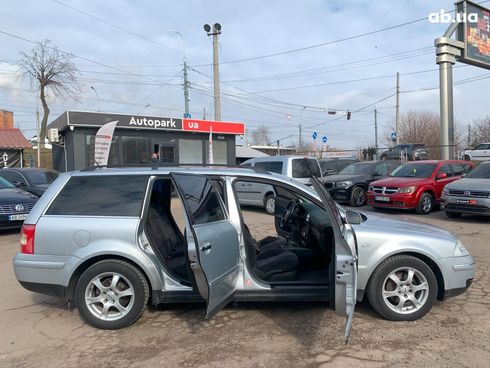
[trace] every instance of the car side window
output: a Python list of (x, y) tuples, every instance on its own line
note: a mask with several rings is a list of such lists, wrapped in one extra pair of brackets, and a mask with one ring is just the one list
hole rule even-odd
[(27, 185), (27, 184), (23, 177), (18, 173), (13, 171), (6, 170), (4, 171), (0, 171), (0, 175), (11, 183), (13, 184), (15, 182), (19, 182), (25, 185)]
[(256, 162), (254, 166), (255, 168), (266, 171), (280, 174), (282, 173), (283, 163), (279, 161), (270, 161), (268, 162)]
[(380, 177), (381, 176), (387, 176), (388, 174), (388, 169), (386, 164), (384, 163), (377, 165), (374, 170), (373, 173), (378, 173)]
[(226, 218), (225, 214), (224, 205), (214, 186), (220, 184), (213, 184), (206, 176), (190, 175), (177, 175), (173, 177), (178, 186), (183, 196), (183, 200), (186, 204), (186, 208), (193, 224), (204, 224), (223, 220)]
[(140, 214), (148, 180), (147, 176), (115, 176), (90, 176), (72, 177), (66, 184), (50, 206), (46, 213), (48, 215), (94, 216), (139, 216)]
[(449, 177), (453, 176), (453, 174), (451, 169), (449, 165), (450, 164), (443, 164), (438, 171), (438, 174), (442, 173), (446, 173), (447, 175), (447, 177)]
[(460, 164), (451, 164), (455, 176), (459, 176), (462, 175), (467, 172), (465, 166), (466, 165)]

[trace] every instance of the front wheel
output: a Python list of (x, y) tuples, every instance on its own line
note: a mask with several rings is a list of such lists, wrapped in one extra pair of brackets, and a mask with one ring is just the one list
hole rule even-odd
[(87, 323), (96, 328), (113, 330), (127, 327), (139, 319), (145, 309), (149, 296), (149, 288), (146, 279), (140, 270), (130, 263), (115, 259), (101, 260), (90, 267), (80, 276), (75, 289), (75, 302), (81, 316)]
[(465, 161), (471, 161), (471, 157), (467, 155), (465, 155), (464, 158)]
[(423, 193), (416, 208), (416, 213), (421, 214), (427, 215), (431, 212), (433, 204), (433, 197), (428, 193)]
[(373, 273), (369, 282), (367, 289), (367, 296), (370, 303), (377, 313), (387, 319), (397, 321), (409, 321), (419, 319), (429, 312), (435, 302), (437, 294), (437, 282), (434, 274), (430, 267), (424, 262), (416, 257), (405, 255), (400, 255), (389, 258), (380, 264)]
[(351, 206), (355, 207), (359, 207), (363, 206), (366, 202), (366, 191), (361, 187), (356, 187), (352, 189), (351, 197), (349, 203)]
[(264, 207), (266, 211), (266, 213), (270, 215), (274, 215), (275, 213), (275, 196), (272, 194), (268, 194), (264, 199)]

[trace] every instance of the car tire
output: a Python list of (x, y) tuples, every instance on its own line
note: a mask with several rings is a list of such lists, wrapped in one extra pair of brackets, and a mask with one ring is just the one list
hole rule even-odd
[(410, 321), (419, 319), (429, 312), (435, 302), (437, 295), (437, 280), (431, 268), (423, 261), (415, 257), (407, 255), (397, 255), (389, 258), (382, 262), (373, 273), (368, 284), (367, 291), (367, 296), (370, 303), (374, 310), (383, 317), (389, 320), (398, 321)]
[(114, 259), (108, 259), (97, 262), (84, 271), (77, 282), (75, 290), (75, 302), (81, 316), (89, 325), (101, 329), (113, 330), (126, 327), (137, 321), (143, 313), (149, 298), (149, 288), (145, 276), (137, 267), (125, 261)]
[(462, 213), (455, 212), (451, 212), (447, 211), (445, 213), (447, 217), (452, 218), (460, 218), (462, 215)]
[(387, 156), (386, 155), (382, 155), (380, 158), (381, 160), (386, 161), (387, 160)]
[(361, 187), (354, 187), (352, 190), (349, 202), (350, 206), (356, 207), (360, 207), (366, 204), (366, 199), (367, 201), (366, 195), (366, 191)]
[(266, 213), (270, 215), (274, 215), (275, 213), (275, 197), (273, 194), (269, 194), (265, 196), (264, 201), (264, 206)]
[(431, 213), (433, 205), (433, 196), (428, 193), (423, 193), (417, 205), (416, 209), (416, 213), (421, 214), (427, 215)]

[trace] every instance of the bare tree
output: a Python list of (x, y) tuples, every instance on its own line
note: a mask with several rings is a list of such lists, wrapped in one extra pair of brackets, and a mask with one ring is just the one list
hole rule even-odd
[(253, 145), (268, 145), (270, 142), (270, 137), (269, 130), (267, 127), (261, 126), (251, 132), (251, 140)]
[(486, 142), (490, 142), (490, 116), (485, 117), (487, 118), (480, 119), (473, 122), (471, 129), (469, 132), (470, 136), (469, 135), (468, 140), (472, 148), (480, 143)]
[(47, 101), (47, 93), (52, 92), (54, 96), (62, 97), (66, 96), (75, 99), (80, 90), (78, 85), (77, 78), (79, 73), (77, 67), (71, 61), (72, 56), (66, 53), (60, 51), (48, 40), (44, 40), (34, 47), (29, 54), (22, 52), (22, 57), (19, 63), (24, 70), (24, 74), (29, 80), (31, 86), (39, 89), (39, 94), (43, 109), (43, 117), (41, 123), (38, 143), (43, 147), (46, 136), (46, 127), (48, 118), (50, 111)]

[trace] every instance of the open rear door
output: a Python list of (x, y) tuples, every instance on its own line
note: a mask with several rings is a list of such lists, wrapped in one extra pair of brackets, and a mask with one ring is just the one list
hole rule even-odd
[(335, 313), (346, 317), (346, 322), (344, 331), (344, 335), (347, 342), (350, 336), (356, 300), (357, 286), (357, 247), (355, 234), (351, 226), (344, 222), (337, 206), (323, 186), (317, 179), (312, 177), (311, 182), (321, 199), (327, 212), (331, 218), (331, 222), (335, 236), (335, 286), (335, 305)]
[(188, 254), (188, 261), (193, 272), (200, 295), (207, 300), (206, 318), (209, 319), (233, 299), (239, 270), (239, 241), (237, 232), (228, 217), (225, 205), (208, 177), (202, 175), (170, 173), (184, 205), (187, 216), (188, 226), (192, 230), (187, 232)]

